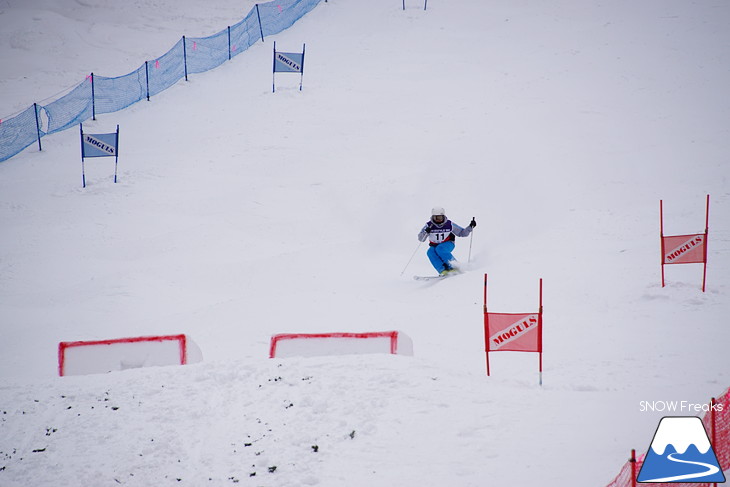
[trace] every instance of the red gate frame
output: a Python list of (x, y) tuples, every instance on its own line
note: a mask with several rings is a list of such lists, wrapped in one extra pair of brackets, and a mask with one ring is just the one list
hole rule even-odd
[[(538, 317), (537, 330), (538, 335), (537, 342), (537, 346), (538, 350), (534, 351), (528, 351), (533, 353), (537, 352), (539, 355), (539, 385), (542, 385), (543, 357), (543, 341), (542, 337), (543, 329), (543, 281), (541, 277), (539, 280), (539, 309), (537, 313)], [(484, 318), (485, 349), (486, 355), (486, 368), (487, 376), (490, 376), (489, 351), (495, 352), (499, 350), (491, 350), (491, 346), (489, 338), (489, 314), (487, 306), (487, 289), (488, 277), (485, 272), (484, 279), (484, 304), (483, 308)], [(498, 313), (505, 314), (524, 315), (529, 313)]]
[(390, 338), (390, 343), (389, 354), (398, 354), (398, 347), (399, 331), (385, 331), (383, 332), (375, 332), (353, 333), (344, 332), (326, 333), (283, 333), (272, 336), (270, 341), (269, 358), (276, 358), (277, 345), (281, 340), (300, 339), (336, 338), (370, 339), (371, 338)]
[(110, 345), (125, 343), (177, 341), (179, 344), (179, 355), (180, 365), (187, 365), (187, 336), (184, 334), (177, 335), (151, 336), (111, 339), (107, 340), (84, 341), (60, 342), (58, 348), (58, 368), (59, 376), (65, 376), (66, 349), (87, 346)]
[[(704, 235), (703, 262), (691, 262), (694, 263), (702, 263), (704, 267), (703, 272), (702, 291), (705, 292), (706, 286), (707, 262), (708, 233), (709, 225), (709, 212), (710, 196), (709, 193), (706, 197), (706, 211), (705, 230), (703, 234), (693, 234), (696, 235)], [(665, 236), (663, 232), (663, 200), (660, 200), (660, 231), (661, 253), (661, 271), (662, 287), (665, 287), (665, 278), (664, 265), (685, 264), (681, 262), (675, 263), (665, 263), (665, 237), (672, 237), (685, 236), (683, 235), (679, 235)], [(693, 235), (686, 235), (687, 237), (691, 237)]]

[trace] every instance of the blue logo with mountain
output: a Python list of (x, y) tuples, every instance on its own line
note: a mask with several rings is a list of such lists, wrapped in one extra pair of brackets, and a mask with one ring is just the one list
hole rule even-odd
[(642, 483), (724, 483), (726, 480), (701, 420), (696, 417), (664, 417), (660, 422), (646, 455), (640, 472), (637, 478), (637, 482)]

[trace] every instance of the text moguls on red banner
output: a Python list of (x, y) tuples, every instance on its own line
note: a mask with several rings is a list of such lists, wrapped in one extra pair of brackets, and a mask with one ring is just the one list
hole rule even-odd
[(663, 259), (665, 264), (698, 263), (706, 263), (705, 247), (706, 239), (704, 234), (694, 234), (696, 235), (674, 236), (667, 236), (663, 237), (664, 254)]

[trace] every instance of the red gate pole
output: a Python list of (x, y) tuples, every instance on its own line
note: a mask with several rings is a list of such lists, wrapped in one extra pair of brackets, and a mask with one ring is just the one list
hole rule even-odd
[(542, 386), (543, 358), (542, 330), (543, 326), (543, 321), (542, 317), (543, 311), (543, 281), (540, 277), (539, 284), (539, 302), (538, 325), (538, 340), (539, 362), (539, 385)]
[(484, 304), (483, 308), (484, 316), (484, 326), (485, 344), (486, 362), (486, 366), (487, 376), (490, 376), (489, 351), (489, 338), (488, 333), (489, 333), (487, 305), (487, 275), (485, 272), (484, 277), (484, 292), (483, 290)]
[(665, 252), (663, 230), (663, 202), (664, 201), (660, 200), (660, 230), (661, 252), (661, 271), (662, 287), (665, 287), (664, 262), (665, 258)]
[(707, 254), (708, 238), (709, 216), (709, 210), (710, 196), (708, 193), (706, 200), (706, 223), (705, 230), (704, 253), (703, 259), (704, 261), (703, 280), (702, 291), (705, 292), (706, 279), (707, 267)]

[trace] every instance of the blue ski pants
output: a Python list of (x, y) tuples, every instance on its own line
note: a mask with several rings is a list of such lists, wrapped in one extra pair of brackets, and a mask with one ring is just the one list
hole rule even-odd
[(446, 267), (450, 268), (451, 266), (450, 262), (454, 260), (452, 253), (455, 247), (454, 241), (447, 241), (434, 246), (430, 246), (427, 252), (427, 255), (431, 263), (437, 272), (441, 272)]

